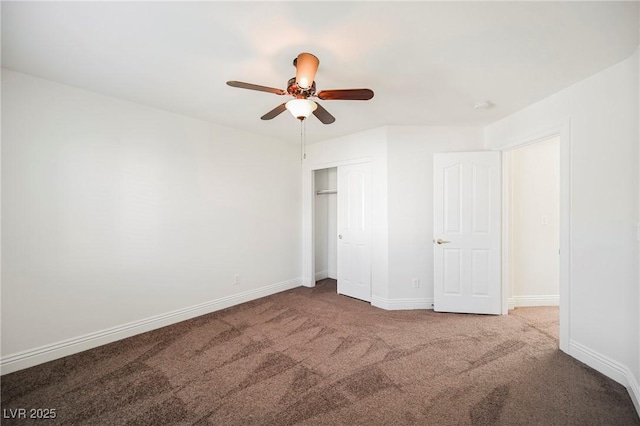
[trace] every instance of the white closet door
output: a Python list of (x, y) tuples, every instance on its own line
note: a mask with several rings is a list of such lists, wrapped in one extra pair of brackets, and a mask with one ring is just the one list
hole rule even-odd
[(370, 163), (363, 163), (338, 167), (338, 248), (338, 283), (337, 287), (338, 293), (366, 301), (371, 301), (371, 176)]

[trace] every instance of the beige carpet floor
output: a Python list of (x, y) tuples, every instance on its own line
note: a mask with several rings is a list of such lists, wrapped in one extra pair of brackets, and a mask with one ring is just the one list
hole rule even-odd
[(640, 422), (625, 388), (558, 350), (558, 308), (519, 308), (507, 317), (435, 313), (429, 310), (403, 311), (383, 311), (363, 302), (336, 294), (335, 280), (324, 280), (312, 289), (301, 287), (1, 377), (2, 409), (28, 408), (56, 408), (56, 420), (38, 421), (3, 419), (3, 424), (142, 425), (146, 424), (279, 425), (636, 425)]

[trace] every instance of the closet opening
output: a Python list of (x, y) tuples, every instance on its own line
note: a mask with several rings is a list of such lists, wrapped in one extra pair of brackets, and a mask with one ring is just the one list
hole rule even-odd
[(331, 284), (335, 287), (337, 278), (337, 217), (338, 213), (337, 206), (337, 167), (314, 170), (314, 248), (315, 282), (318, 283), (324, 280), (334, 280)]

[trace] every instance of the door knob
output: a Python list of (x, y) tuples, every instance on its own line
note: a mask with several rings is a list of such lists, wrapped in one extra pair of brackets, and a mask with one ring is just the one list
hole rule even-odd
[(343, 238), (342, 235), (338, 235), (338, 238), (341, 239)]
[(441, 239), (437, 239), (436, 242), (438, 244), (443, 244), (450, 243), (450, 241), (445, 240)]

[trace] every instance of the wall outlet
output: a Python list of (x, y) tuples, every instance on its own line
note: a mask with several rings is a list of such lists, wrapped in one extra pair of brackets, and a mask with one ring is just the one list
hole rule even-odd
[(240, 283), (241, 278), (240, 274), (236, 274), (235, 276), (235, 280), (234, 284), (237, 285), (241, 284)]
[(419, 288), (420, 286), (420, 280), (417, 278), (415, 278), (412, 280), (413, 288)]

